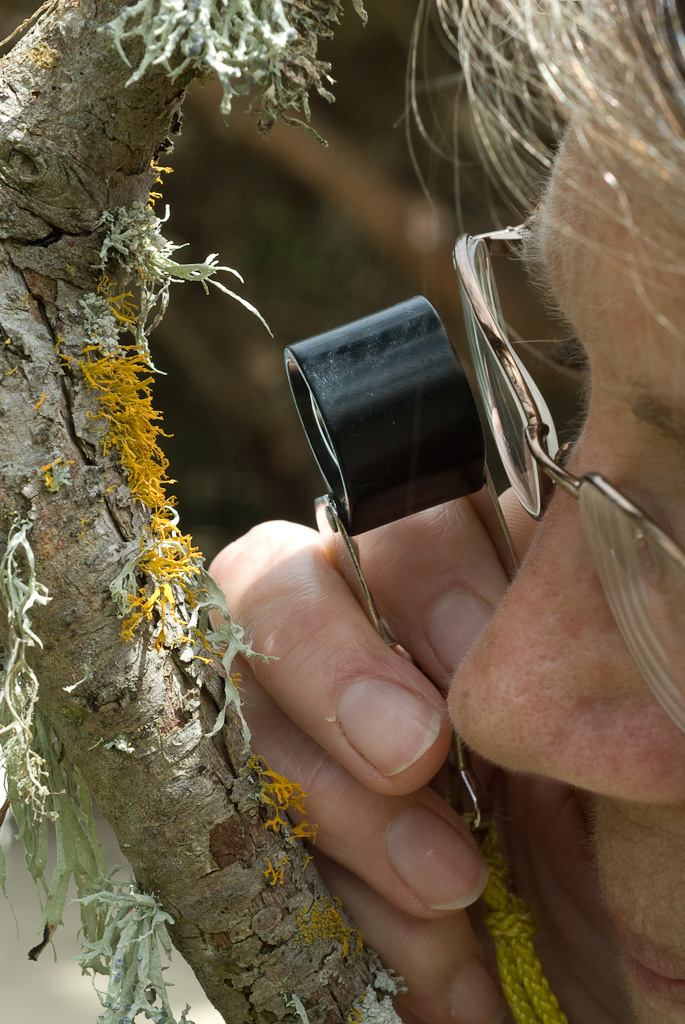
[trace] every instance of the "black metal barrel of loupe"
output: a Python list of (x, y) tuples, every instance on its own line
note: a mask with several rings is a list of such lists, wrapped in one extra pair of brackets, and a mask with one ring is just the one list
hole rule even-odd
[(441, 321), (430, 302), (419, 296), (354, 322), (294, 344), (285, 350), (286, 370), (302, 424), (329, 491), (334, 498), (345, 527), (352, 536), (435, 505), (477, 491), (483, 485), (485, 450), (482, 430), (468, 382)]
[[(315, 501), (317, 521), (326, 542), (333, 547), (339, 567), (376, 628), (390, 646), (396, 642), (376, 610), (361, 569), (354, 536), (434, 506), (479, 491), (485, 476), (485, 443), (477, 411), (468, 381), (438, 314), (425, 298), (417, 296), (387, 309), (297, 343), (285, 349), (286, 370), (299, 416), (329, 492)], [(463, 748), (458, 740), (459, 771), (475, 812), (476, 828), (483, 827), (482, 799), (477, 796)]]

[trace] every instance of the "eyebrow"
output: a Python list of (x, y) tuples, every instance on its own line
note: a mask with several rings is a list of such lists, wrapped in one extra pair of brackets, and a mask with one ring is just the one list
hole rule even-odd
[(676, 440), (685, 446), (685, 409), (671, 404), (660, 396), (650, 391), (641, 384), (633, 383), (631, 387), (631, 396), (630, 407), (637, 418), (658, 430), (662, 435), (671, 440)]
[[(639, 383), (632, 381), (629, 385), (629, 405), (636, 418), (652, 427), (668, 440), (674, 440), (685, 447), (685, 408), (671, 404), (662, 397)], [(519, 249), (520, 257), (530, 282), (539, 293), (548, 313), (556, 314), (573, 329), (570, 320), (559, 303), (551, 283), (548, 264), (544, 258), (541, 234), (542, 220), (534, 216), (527, 222)], [(582, 343), (578, 338), (576, 345), (582, 350)], [(585, 369), (590, 365), (586, 354)]]

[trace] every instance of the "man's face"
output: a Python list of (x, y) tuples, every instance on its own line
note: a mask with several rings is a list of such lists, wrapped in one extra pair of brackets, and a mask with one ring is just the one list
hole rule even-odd
[[(587, 1020), (600, 1004), (607, 1020), (626, 1020), (618, 1000), (607, 995), (616, 952), (639, 1024), (685, 1024), (685, 736), (663, 712), (636, 667), (618, 631), (596, 575), (580, 521), (578, 501), (557, 492), (539, 526), (531, 528), (523, 567), (486, 632), (455, 678), (449, 699), (453, 720), (468, 743), (482, 755), (516, 774), (504, 784), (511, 820), (526, 816), (525, 832), (512, 833), (510, 852), (522, 886), (538, 905), (546, 945), (557, 950), (542, 956), (563, 1007), (565, 992), (574, 990), (568, 965), (574, 957), (580, 977), (588, 979)], [(599, 472), (653, 518), (669, 536), (685, 549), (685, 338), (678, 336), (679, 291), (665, 273), (642, 272), (641, 242), (623, 226), (627, 199), (638, 230), (641, 219), (640, 195), (618, 192), (615, 181), (596, 170), (572, 134), (562, 150), (540, 225), (549, 278), (562, 308), (588, 352), (591, 390), (586, 421), (568, 466), (573, 473)], [(569, 786), (580, 792), (580, 812), (569, 794)], [(531, 776), (558, 780), (560, 787), (534, 781)], [(566, 837), (560, 842), (550, 835), (558, 825)], [(584, 857), (591, 832), (592, 858)]]

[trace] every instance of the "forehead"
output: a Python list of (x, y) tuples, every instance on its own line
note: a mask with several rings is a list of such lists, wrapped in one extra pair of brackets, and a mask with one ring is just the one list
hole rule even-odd
[(559, 154), (552, 179), (535, 220), (536, 244), (550, 289), (586, 349), (592, 377), (608, 389), (639, 418), (666, 435), (685, 442), (685, 318), (682, 311), (684, 287), (683, 240), (674, 228), (672, 235), (654, 230), (643, 183), (626, 174), (621, 183), (569, 135)]

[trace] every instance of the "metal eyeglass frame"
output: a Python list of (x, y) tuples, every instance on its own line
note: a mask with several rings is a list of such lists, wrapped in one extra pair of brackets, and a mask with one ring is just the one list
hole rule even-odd
[[(464, 296), (471, 306), (471, 312), (500, 365), (519, 403), (526, 420), (524, 439), (531, 456), (539, 498), (539, 509), (535, 513), (519, 498), (520, 503), (533, 518), (540, 519), (555, 484), (579, 501), (583, 487), (592, 486), (630, 518), (634, 538), (647, 537), (685, 577), (685, 552), (654, 523), (652, 519), (598, 473), (587, 473), (577, 478), (561, 464), (568, 445), (551, 454), (546, 440), (554, 423), (548, 409), (546, 421), (538, 401), (532, 391), (526, 374), (517, 360), (478, 281), (475, 258), (479, 246), (485, 244), (488, 259), (494, 255), (516, 255), (518, 244), (522, 241), (525, 224), (475, 236), (464, 235), (459, 238), (454, 249), (454, 263)], [(622, 625), (623, 614), (612, 598), (597, 557), (598, 542), (582, 523), (604, 591), (621, 633), (642, 674), (669, 716), (685, 732), (685, 691), (670, 668), (665, 650), (657, 651), (652, 640), (652, 650), (647, 655), (643, 648), (650, 640), (639, 639)], [(659, 673), (670, 678), (670, 685), (665, 687), (658, 680)]]

